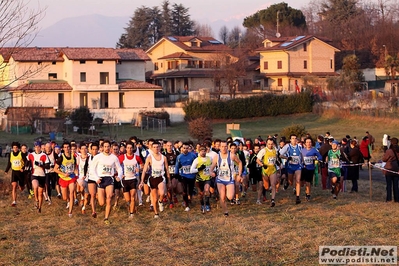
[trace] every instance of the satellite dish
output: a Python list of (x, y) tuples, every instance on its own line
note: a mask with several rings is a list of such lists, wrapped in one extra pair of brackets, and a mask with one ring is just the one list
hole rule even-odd
[(278, 38), (282, 37), (281, 36), (281, 35), (278, 31), (276, 34), (277, 39)]

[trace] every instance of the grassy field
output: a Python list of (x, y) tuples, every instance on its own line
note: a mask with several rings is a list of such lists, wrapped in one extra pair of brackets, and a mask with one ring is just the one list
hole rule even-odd
[[(369, 199), (369, 184), (365, 173), (359, 183), (359, 193), (341, 193), (338, 200), (333, 200), (328, 190), (323, 190), (319, 187), (313, 188), (312, 201), (296, 205), (292, 190), (280, 191), (277, 195), (275, 208), (269, 208), (270, 201), (260, 205), (255, 204), (255, 193), (250, 191), (240, 206), (229, 206), (230, 215), (226, 220), (216, 202), (212, 200), (212, 211), (204, 215), (200, 213), (198, 200), (194, 197), (192, 210), (186, 214), (181, 206), (173, 209), (165, 209), (158, 220), (153, 219), (153, 213), (148, 211), (148, 205), (139, 208), (137, 214), (133, 219), (129, 219), (124, 200), (120, 201), (121, 207), (111, 213), (109, 226), (104, 225), (102, 220), (104, 213), (102, 208), (98, 208), (99, 217), (95, 220), (89, 215), (81, 215), (77, 207), (72, 218), (68, 217), (64, 202), (55, 198), (52, 206), (45, 205), (40, 215), (33, 209), (33, 200), (28, 200), (25, 192), (19, 195), (18, 206), (14, 208), (10, 207), (11, 199), (8, 177), (0, 169), (0, 265), (25, 265), (33, 263), (37, 265), (127, 265), (135, 264), (148, 265), (318, 265), (318, 246), (326, 245), (399, 245), (398, 230), (399, 204), (385, 203), (385, 183), (380, 181), (373, 182), (373, 198)], [(375, 136), (379, 145), (383, 132), (395, 137), (398, 123), (366, 118), (360, 119), (337, 118), (309, 114), (221, 122), (214, 125), (214, 137), (226, 138), (225, 124), (231, 122), (240, 123), (244, 136), (253, 138), (259, 135), (264, 136), (280, 132), (282, 128), (292, 124), (303, 124), (311, 134), (322, 134), (329, 130), (334, 136), (341, 138), (347, 134), (360, 138), (367, 129)], [(120, 138), (136, 135), (143, 138), (152, 137), (171, 139), (189, 139), (184, 123), (167, 129), (164, 135), (147, 132), (141, 135), (139, 129), (123, 128)], [(17, 139), (23, 142), (32, 142), (36, 136), (12, 136), (6, 133), (0, 133), (2, 144)], [(0, 158), (1, 167), (5, 165), (5, 159)], [(82, 136), (70, 136), (77, 139)], [(380, 174), (377, 169), (372, 172)]]

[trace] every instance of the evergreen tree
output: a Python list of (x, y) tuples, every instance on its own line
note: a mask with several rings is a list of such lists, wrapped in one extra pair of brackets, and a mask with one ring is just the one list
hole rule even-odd
[(183, 36), (189, 36), (194, 34), (194, 30), (193, 29), (194, 23), (190, 18), (189, 12), (189, 8), (185, 8), (182, 4), (173, 4), (172, 15), (172, 35)]
[(161, 26), (160, 32), (162, 36), (167, 36), (171, 35), (172, 31), (172, 22), (170, 4), (168, 0), (166, 0), (162, 3), (162, 7)]

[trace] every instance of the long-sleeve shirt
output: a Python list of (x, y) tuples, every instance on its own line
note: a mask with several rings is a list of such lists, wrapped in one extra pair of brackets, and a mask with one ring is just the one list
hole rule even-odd
[(118, 174), (118, 178), (121, 179), (123, 175), (123, 170), (120, 164), (118, 157), (113, 154), (106, 155), (103, 153), (99, 153), (101, 154), (96, 155), (90, 164), (90, 174), (89, 179), (95, 181), (96, 181), (103, 177), (109, 176), (113, 177), (115, 173), (116, 170)]
[(187, 154), (182, 153), (177, 157), (176, 161), (175, 170), (175, 174), (179, 174), (183, 177), (191, 179), (194, 179), (196, 175), (196, 174), (190, 172), (191, 166), (193, 162), (197, 157), (194, 153), (193, 153), (188, 152)]

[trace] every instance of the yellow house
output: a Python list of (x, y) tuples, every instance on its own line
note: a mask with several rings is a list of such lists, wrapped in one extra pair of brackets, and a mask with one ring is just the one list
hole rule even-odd
[(213, 90), (218, 86), (215, 73), (220, 72), (224, 64), (237, 60), (230, 54), (230, 49), (219, 41), (211, 37), (183, 36), (167, 36), (160, 40), (146, 51), (147, 55), (151, 58), (153, 71), (151, 78), (155, 83), (163, 88), (163, 92), (172, 94), (177, 93), (183, 93), (191, 91), (197, 91), (203, 88)]
[(31, 48), (18, 48), (18, 50), (0, 49), (0, 53), (3, 57), (7, 67), (3, 67), (4, 72), (1, 79), (6, 87), (5, 91), (9, 94), (10, 101), (7, 107), (25, 107), (29, 106), (52, 107), (56, 109), (73, 109), (83, 106), (87, 107), (98, 116), (111, 116), (118, 117), (118, 121), (130, 121), (133, 113), (139, 108), (150, 108), (155, 106), (154, 91), (162, 89), (158, 86), (145, 82), (145, 62), (151, 60), (141, 49), (86, 48), (45, 48), (33, 47)]
[(318, 82), (317, 87), (324, 89), (326, 85), (325, 82), (326, 77), (337, 75), (335, 71), (334, 62), (335, 53), (340, 51), (328, 43), (330, 41), (311, 35), (305, 36), (288, 37), (274, 38), (268, 38), (263, 41), (263, 47), (258, 49), (260, 56), (260, 66), (261, 88), (265, 90), (277, 91), (281, 91), (285, 93), (300, 91), (304, 88), (304, 78), (307, 76), (318, 77)]

